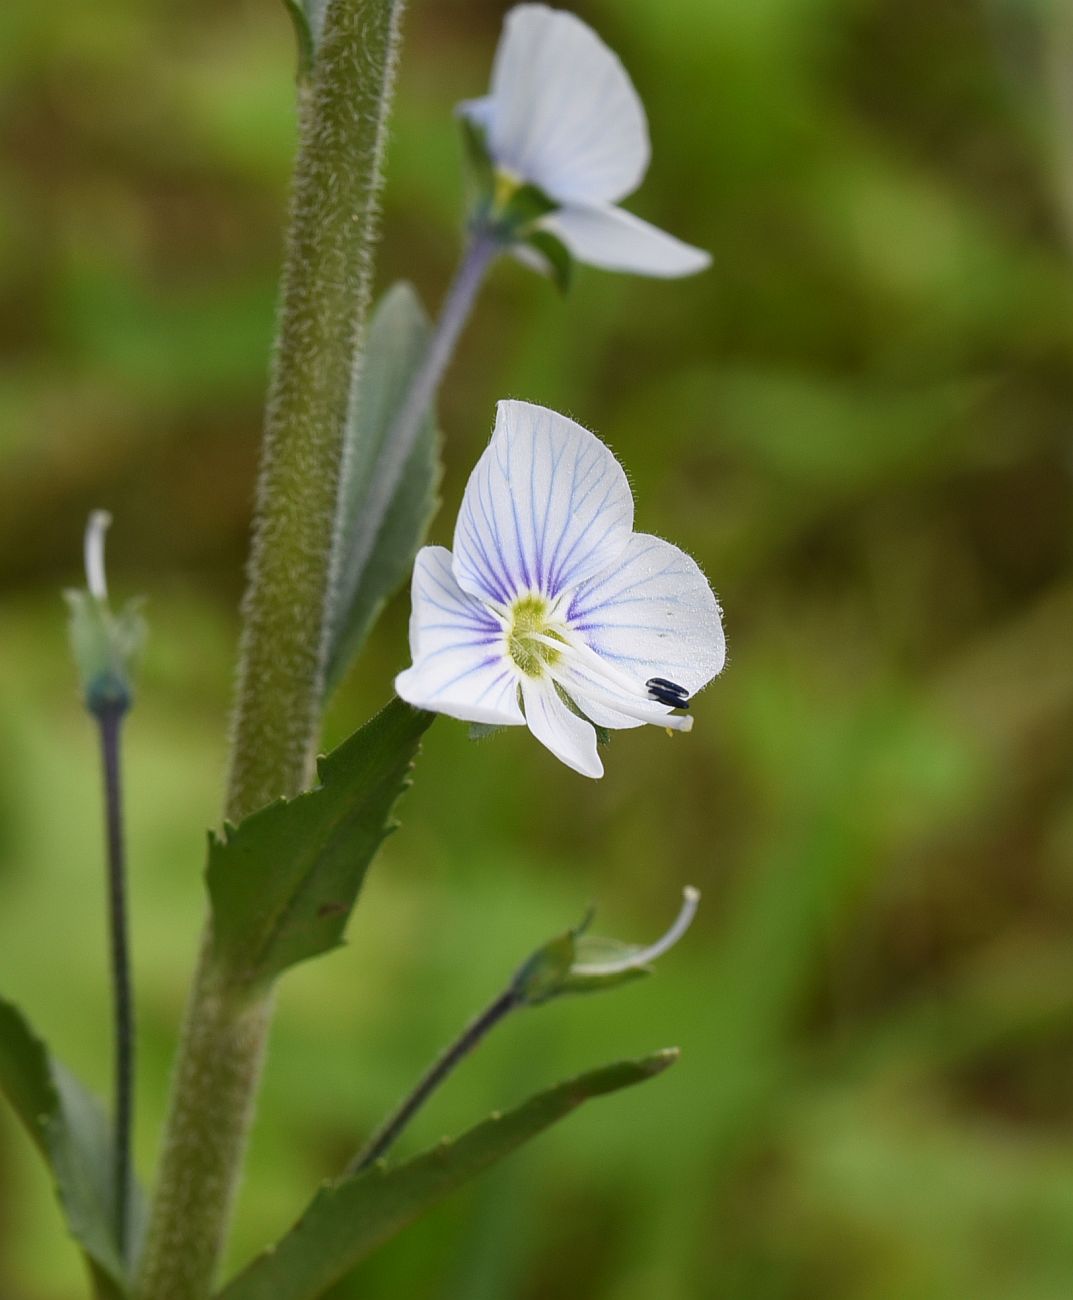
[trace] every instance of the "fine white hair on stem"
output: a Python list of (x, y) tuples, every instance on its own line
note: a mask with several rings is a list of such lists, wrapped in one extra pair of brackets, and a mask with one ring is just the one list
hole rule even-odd
[(101, 601), (108, 599), (105, 563), (105, 535), (112, 522), (112, 515), (104, 510), (95, 510), (90, 514), (84, 537), (84, 561), (87, 585), (92, 596)]
[(576, 964), (571, 969), (571, 975), (610, 975), (648, 965), (661, 956), (676, 944), (689, 928), (699, 906), (700, 892), (695, 887), (687, 886), (683, 890), (682, 904), (676, 919), (663, 936), (647, 947), (633, 952), (622, 958), (604, 963)]

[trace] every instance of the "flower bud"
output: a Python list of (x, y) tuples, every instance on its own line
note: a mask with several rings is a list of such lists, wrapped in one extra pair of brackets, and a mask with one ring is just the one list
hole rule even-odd
[(138, 601), (131, 601), (117, 614), (111, 610), (108, 597), (104, 559), (104, 537), (112, 518), (105, 511), (95, 511), (90, 515), (85, 534), (86, 590), (69, 590), (64, 593), (70, 610), (69, 632), (72, 651), (81, 681), (86, 708), (95, 715), (127, 711), (133, 700), (133, 669), (145, 639), (145, 626)]

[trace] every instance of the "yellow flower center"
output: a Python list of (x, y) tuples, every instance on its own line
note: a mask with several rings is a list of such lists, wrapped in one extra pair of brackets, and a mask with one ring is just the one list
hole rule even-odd
[(525, 675), (535, 678), (542, 676), (546, 666), (553, 664), (560, 658), (560, 652), (535, 637), (544, 636), (561, 641), (562, 637), (547, 624), (548, 601), (542, 596), (530, 594), (516, 600), (510, 610), (511, 621), (507, 637), (509, 652), (513, 661)]
[(493, 196), (493, 212), (502, 213), (523, 184), (522, 178), (504, 168), (498, 168), (495, 173), (495, 184)]

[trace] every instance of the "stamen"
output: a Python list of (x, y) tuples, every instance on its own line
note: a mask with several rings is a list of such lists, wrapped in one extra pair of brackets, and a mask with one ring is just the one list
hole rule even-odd
[(649, 965), (675, 945), (688, 929), (697, 911), (700, 895), (696, 888), (688, 886), (683, 889), (683, 900), (678, 916), (664, 935), (652, 944), (621, 959), (604, 963), (578, 964), (571, 967), (571, 975), (611, 975)]
[(578, 701), (582, 706), (586, 700), (601, 704), (614, 711), (641, 722), (664, 727), (669, 731), (690, 732), (695, 721), (692, 716), (655, 711), (652, 700), (635, 700), (631, 697), (624, 698), (602, 689), (588, 680), (582, 680), (554, 666), (548, 666), (549, 676), (573, 698), (580, 697)]
[[(531, 633), (529, 637), (557, 651), (556, 659), (573, 660), (581, 670), (592, 677), (579, 683), (550, 663), (547, 667), (550, 676), (570, 694), (579, 694), (639, 721), (683, 732), (691, 731), (693, 724), (692, 717), (658, 712), (652, 706), (657, 702), (647, 690), (584, 644), (574, 640), (548, 638), (539, 633)], [(679, 709), (684, 707), (684, 702), (676, 696), (673, 700), (657, 701), (668, 707)], [(611, 689), (600, 689), (601, 680)]]
[(548, 635), (541, 630), (548, 627), (548, 606), (545, 598), (537, 594), (530, 594), (516, 600), (510, 609), (510, 623), (506, 630), (508, 652), (516, 667), (528, 677), (539, 678), (559, 656), (561, 642), (554, 634)]
[(635, 699), (650, 702), (650, 697), (645, 690), (638, 685), (636, 681), (604, 659), (583, 642), (567, 640), (565, 636), (554, 645), (565, 657), (572, 657), (582, 663), (596, 675)]
[(112, 517), (107, 511), (97, 510), (90, 514), (84, 537), (84, 563), (88, 588), (92, 596), (101, 601), (107, 600), (107, 589), (105, 565), (105, 534), (112, 521)]
[(650, 697), (673, 708), (682, 708), (687, 707), (690, 697), (685, 688), (664, 678), (655, 677), (645, 682)]

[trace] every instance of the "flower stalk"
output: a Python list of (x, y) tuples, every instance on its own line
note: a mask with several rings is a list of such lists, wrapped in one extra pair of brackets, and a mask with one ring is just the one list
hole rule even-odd
[(97, 510), (90, 515), (84, 534), (85, 589), (65, 592), (70, 611), (70, 642), (82, 685), (85, 707), (97, 725), (101, 757), (106, 847), (109, 947), (114, 1013), (114, 1102), (110, 1176), (113, 1190), (113, 1229), (120, 1257), (128, 1258), (131, 1248), (130, 1216), (135, 1059), (135, 1022), (126, 895), (126, 867), (121, 773), (121, 729), (133, 701), (133, 670), (144, 639), (144, 626), (136, 600), (114, 614), (109, 603), (105, 558), (105, 537), (112, 520), (107, 511)]
[(423, 358), (385, 442), (384, 453), (379, 462), (368, 493), (369, 506), (355, 523), (351, 543), (353, 570), (361, 574), (367, 564), (386, 514), (417, 441), (426, 414), (438, 391), (491, 263), (503, 247), (501, 240), (485, 221), (477, 220), (472, 227), (466, 248), (446, 295)]
[(121, 1257), (127, 1258), (130, 1246), (130, 1204), (132, 1131), (134, 1099), (135, 1026), (127, 913), (125, 852), (120, 753), (122, 724), (127, 710), (126, 704), (112, 704), (95, 711), (99, 732), (105, 802), (105, 817), (108, 870), (108, 906), (110, 952), (114, 1006), (115, 1097), (114, 1112), (113, 1172), (115, 1232)]
[(384, 1156), (418, 1111), (455, 1069), (511, 1011), (521, 1005), (518, 991), (512, 983), (469, 1023), (459, 1036), (439, 1056), (418, 1083), (370, 1138), (346, 1168), (345, 1175), (352, 1175), (360, 1172)]
[[(308, 92), (300, 111), (300, 135), (282, 287), (278, 337), (269, 392), (241, 644), (225, 816), (238, 821), (278, 796), (293, 796), (309, 782), (318, 737), (339, 527), (338, 510), (347, 405), (369, 300), (387, 118), (393, 92), (403, 0), (330, 0)], [(271, 1018), (272, 990), (241, 994), (227, 984), (213, 960), (211, 931), (207, 931), (186, 1017), (138, 1294), (145, 1300), (202, 1300), (209, 1295), (227, 1233)]]
[(411, 1091), (366, 1142), (345, 1169), (344, 1176), (359, 1174), (386, 1154), (423, 1105), (496, 1026), (516, 1009), (539, 1006), (559, 996), (607, 990), (651, 971), (651, 963), (671, 949), (689, 929), (699, 904), (700, 891), (689, 885), (684, 890), (681, 908), (670, 928), (657, 941), (642, 947), (596, 941), (600, 954), (599, 959), (585, 960), (593, 943), (585, 938), (594, 913), (591, 908), (580, 924), (554, 937), (534, 952), (517, 969), (507, 987), (461, 1031), (458, 1037), (440, 1054)]

